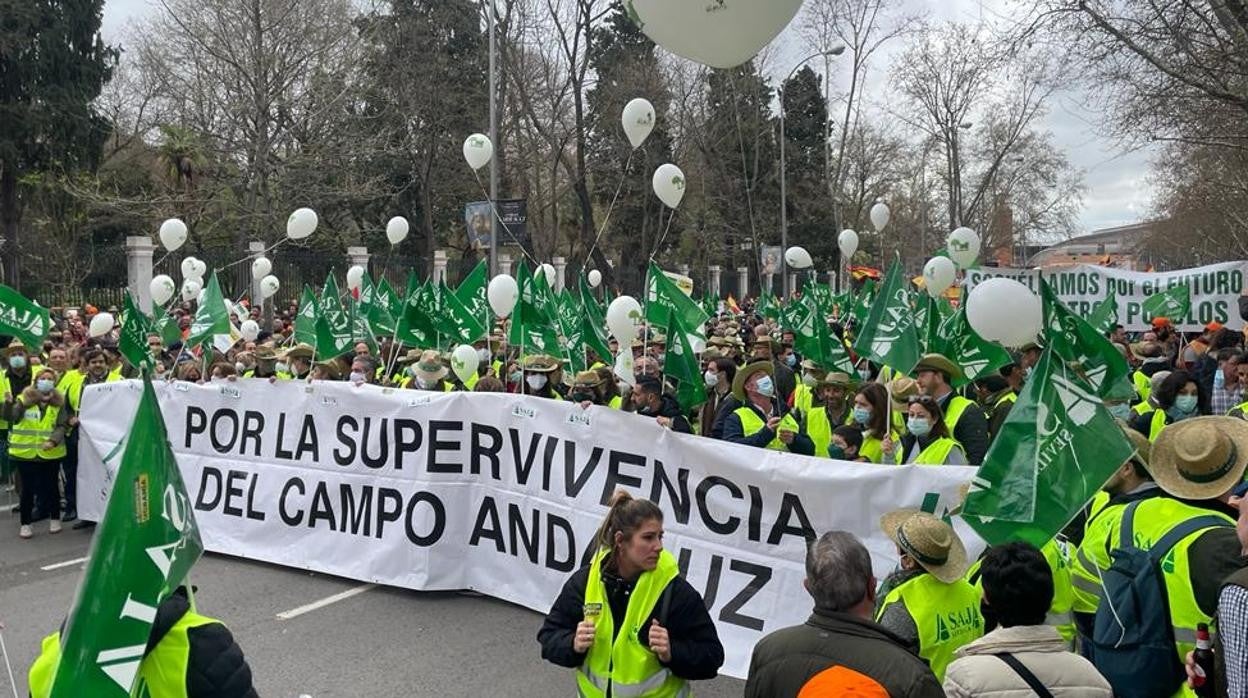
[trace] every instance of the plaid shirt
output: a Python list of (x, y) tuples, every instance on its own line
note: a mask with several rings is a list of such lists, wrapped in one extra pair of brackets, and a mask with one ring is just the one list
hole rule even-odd
[(1222, 416), (1226, 414), (1244, 401), (1242, 386), (1236, 383), (1233, 390), (1228, 392), (1226, 389), (1216, 389), (1212, 391), (1211, 402), (1212, 414), (1216, 416)]
[(1219, 598), (1218, 609), (1218, 630), (1223, 646), (1227, 696), (1244, 696), (1248, 690), (1248, 590), (1238, 585), (1230, 584), (1223, 588)]

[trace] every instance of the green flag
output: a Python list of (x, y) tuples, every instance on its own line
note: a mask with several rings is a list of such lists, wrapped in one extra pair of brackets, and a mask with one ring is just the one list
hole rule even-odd
[(319, 312), (317, 301), (314, 292), (305, 284), (303, 288), (301, 299), (294, 325), (294, 338), (297, 343), (304, 343), (315, 347), (317, 341), (316, 328)]
[(175, 343), (182, 341), (181, 329), (177, 321), (171, 316), (165, 315), (154, 322), (154, 331), (160, 335), (163, 343), (167, 347)]
[(1097, 305), (1087, 319), (1088, 323), (1101, 334), (1106, 335), (1111, 332), (1118, 323), (1118, 305), (1115, 292), (1111, 286), (1106, 298)]
[(868, 357), (878, 364), (890, 367), (904, 375), (909, 373), (921, 358), (921, 350), (909, 294), (905, 287), (906, 280), (899, 262), (894, 260), (890, 267), (883, 285), (872, 306), (867, 321), (860, 326), (855, 346), (856, 353)]
[(26, 298), (14, 289), (0, 284), (0, 334), (8, 334), (18, 339), (30, 349), (35, 350), (41, 346), (50, 329), (50, 320), (48, 311), (35, 302)]
[(444, 342), (458, 344), (470, 344), (482, 338), (486, 333), (480, 316), (474, 316), (473, 312), (461, 302), (458, 296), (447, 287), (444, 283), (440, 283), (436, 289), (435, 300), (435, 310), (432, 314), (436, 319), (436, 327)]
[(867, 279), (861, 288), (854, 294), (850, 313), (855, 322), (855, 326), (860, 328), (867, 322), (877, 296), (876, 289), (876, 283), (874, 279)]
[(1123, 355), (1117, 351), (1105, 336), (1076, 314), (1058, 298), (1048, 283), (1042, 280), (1041, 286), (1044, 315), (1043, 332), (1046, 344), (1052, 346), (1057, 359), (1062, 361), (1078, 375), (1092, 392), (1103, 397), (1124, 381), (1129, 381), (1131, 371)]
[(50, 694), (54, 698), (90, 696), (94, 698), (130, 697), (139, 678), (139, 668), (159, 604), (186, 580), (189, 570), (204, 551), (190, 500), (169, 445), (168, 436), (150, 379), (145, 374), (143, 394), (127, 437), (104, 515), (95, 532), (86, 569), (61, 636), (61, 655)]
[(396, 321), (391, 310), (393, 293), (384, 278), (375, 286), (366, 274), (361, 285), (359, 307), (359, 311), (368, 323), (371, 336), (382, 336), (391, 335), (395, 332)]
[(775, 322), (779, 322), (781, 315), (781, 308), (779, 303), (768, 291), (763, 291), (760, 296), (756, 305), (755, 312), (759, 315)]
[(193, 321), (187, 341), (187, 346), (194, 346), (204, 343), (211, 343), (216, 335), (230, 335), (230, 326), (229, 313), (219, 285), (217, 275), (214, 271), (206, 287), (202, 302), (199, 306)]
[(1060, 531), (1133, 453), (1132, 446), (1096, 394), (1088, 390), (1079, 374), (1068, 368), (1051, 346), (1044, 352), (992, 444), (963, 507), (963, 518), (991, 545), (1019, 539), (1041, 547)]
[(655, 263), (651, 261), (648, 272), (645, 311), (646, 322), (656, 325), (664, 325), (668, 323), (668, 312), (674, 312), (678, 316), (681, 326), (696, 336), (704, 338), (704, 326), (709, 316), (700, 305), (682, 291), (671, 281)]
[(813, 294), (807, 294), (785, 305), (782, 321), (785, 328), (794, 331), (795, 347), (803, 357), (811, 359), (828, 371), (840, 371), (853, 374), (855, 369), (841, 340), (830, 333), (825, 317), (819, 308)]
[(119, 341), (119, 351), (133, 366), (138, 367), (150, 364), (153, 360), (147, 344), (147, 337), (154, 332), (154, 326), (151, 320), (139, 308), (128, 291), (125, 295), (124, 305), (121, 322), (121, 333)]
[(582, 325), (581, 340), (586, 347), (593, 350), (597, 355), (599, 360), (605, 363), (611, 363), (613, 358), (609, 348), (608, 338), (605, 326), (605, 311), (598, 303), (594, 297), (583, 275), (580, 284), (580, 291), (582, 312), (580, 321)]
[(344, 308), (341, 301), (339, 288), (331, 271), (328, 276), (317, 304), (318, 314), (316, 321), (316, 352), (319, 357), (326, 358), (336, 357), (346, 352), (353, 342), (354, 328), (353, 318), (349, 312), (349, 308)]
[(1177, 325), (1183, 323), (1190, 310), (1191, 294), (1190, 285), (1183, 283), (1152, 295), (1142, 303), (1142, 307), (1148, 320), (1158, 317), (1164, 317), (1169, 319)]
[(512, 313), (512, 321), (508, 343), (521, 349), (521, 354), (546, 354), (558, 357), (564, 356), (556, 328), (557, 318), (551, 316), (548, 312), (550, 308), (548, 287), (543, 272), (530, 273), (527, 266), (522, 262), (518, 266), (517, 283), (520, 289), (520, 296)]
[(667, 327), (668, 341), (663, 370), (666, 376), (677, 381), (676, 399), (682, 410), (686, 411), (709, 400), (699, 361), (692, 349), (688, 339), (690, 329), (684, 325), (679, 314), (674, 310), (669, 310)]
[(433, 322), (426, 311), (433, 305), (432, 293), (428, 284), (420, 284), (414, 272), (410, 272), (408, 278), (404, 304), (396, 331), (398, 340), (404, 344), (423, 349), (433, 348), (437, 344), (436, 331)]
[(457, 298), (467, 311), (484, 329), (488, 333), (493, 323), (493, 316), (488, 301), (487, 293), (488, 283), (488, 271), (486, 261), (482, 260), (462, 281), (455, 292)]

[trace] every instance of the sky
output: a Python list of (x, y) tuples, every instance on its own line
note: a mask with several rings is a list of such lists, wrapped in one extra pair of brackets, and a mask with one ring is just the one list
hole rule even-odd
[[(1056, 144), (1075, 168), (1082, 171), (1085, 185), (1084, 207), (1079, 217), (1080, 233), (1086, 233), (1103, 228), (1133, 223), (1148, 217), (1151, 211), (1153, 191), (1148, 178), (1150, 161), (1155, 153), (1145, 150), (1127, 152), (1100, 132), (1105, 116), (1089, 105), (1087, 97), (1076, 89), (1057, 93), (1038, 127), (1052, 133)], [(1021, 0), (899, 0), (902, 12), (924, 14), (930, 22), (1001, 23), (1017, 11)], [(106, 40), (119, 43), (129, 24), (157, 10), (157, 0), (105, 0), (102, 32)], [(809, 51), (796, 33), (795, 26), (791, 26), (773, 42), (773, 56), (768, 67), (774, 82), (778, 82)], [(870, 79), (876, 87), (868, 90), (869, 100), (886, 100), (886, 79), (890, 59), (906, 47), (899, 38), (887, 45), (872, 65)], [(821, 61), (814, 61), (811, 67), (822, 70)]]

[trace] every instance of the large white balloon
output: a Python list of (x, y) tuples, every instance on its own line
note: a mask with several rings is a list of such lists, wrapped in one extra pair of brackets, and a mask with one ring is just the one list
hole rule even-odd
[(260, 330), (259, 324), (255, 320), (247, 319), (242, 322), (239, 327), (239, 331), (244, 340), (251, 342), (256, 340), (259, 334)]
[(966, 227), (960, 227), (951, 232), (947, 240), (947, 249), (952, 260), (963, 268), (969, 268), (978, 257), (981, 250), (981, 239), (975, 231)]
[(638, 327), (642, 318), (641, 306), (633, 297), (625, 295), (614, 299), (607, 309), (606, 318), (608, 328), (621, 346), (626, 348), (636, 336)]
[(454, 349), (451, 356), (451, 367), (452, 371), (462, 383), (466, 383), (478, 370), (480, 360), (476, 350), (473, 346), (466, 344), (461, 344)]
[(556, 280), (556, 271), (553, 265), (546, 263), (540, 264), (540, 270), (544, 276), (549, 288), (554, 288)]
[(149, 285), (149, 289), (153, 302), (157, 305), (163, 305), (172, 299), (177, 290), (177, 287), (173, 279), (167, 275), (162, 274), (153, 278)]
[(185, 242), (187, 238), (187, 225), (181, 220), (174, 217), (163, 222), (159, 229), (159, 237), (162, 244), (168, 252), (173, 252), (182, 246)]
[(360, 265), (354, 265), (348, 269), (346, 274), (347, 288), (350, 290), (355, 290), (361, 287), (366, 270)]
[(856, 232), (850, 229), (845, 229), (838, 235), (838, 246), (844, 263), (848, 264), (858, 249), (859, 245), (859, 237)]
[(625, 133), (631, 145), (635, 149), (641, 146), (652, 132), (656, 121), (654, 108), (650, 102), (643, 98), (635, 98), (626, 104), (622, 113), (622, 122)]
[(395, 216), (388, 221), (386, 231), (387, 238), (392, 245), (396, 245), (402, 242), (408, 235), (410, 226), (406, 218), (399, 216)]
[(103, 336), (111, 332), (116, 323), (113, 314), (106, 312), (100, 312), (93, 317), (89, 324), (88, 332), (90, 337), (95, 338)]
[(493, 154), (493, 146), (489, 137), (483, 134), (476, 133), (469, 136), (463, 144), (463, 154), (466, 161), (473, 170), (479, 170), (491, 161)]
[(192, 274), (191, 278), (198, 279), (202, 281), (207, 271), (207, 263), (196, 258), (193, 262)]
[(602, 283), (602, 273), (597, 269), (593, 269), (588, 272), (587, 277), (588, 282), (591, 288), (596, 288)]
[(188, 302), (197, 298), (202, 290), (202, 283), (197, 279), (189, 278), (184, 281), (182, 286), (181, 293), (183, 301)]
[(985, 339), (998, 342), (1007, 347), (1018, 347), (1035, 340), (1042, 328), (1043, 312), (1041, 300), (1024, 285), (1015, 280), (999, 277), (985, 280), (976, 285), (968, 296), (966, 308), (967, 319), (973, 330)]
[(923, 274), (927, 293), (933, 298), (940, 297), (953, 283), (956, 276), (956, 268), (952, 260), (944, 256), (937, 256), (930, 259), (924, 267)]
[(683, 171), (675, 165), (668, 163), (657, 168), (652, 179), (652, 186), (655, 193), (662, 202), (669, 207), (674, 209), (678, 207), (684, 197), (686, 181)]
[(268, 299), (277, 293), (280, 289), (280, 280), (275, 276), (270, 274), (262, 279), (260, 284), (261, 288), (261, 294), (263, 299)]
[(868, 213), (873, 226), (877, 232), (882, 232), (890, 221), (891, 216), (891, 212), (888, 206), (881, 202), (875, 204)]
[(634, 359), (630, 347), (624, 346), (616, 357), (614, 365), (614, 374), (618, 377), (626, 384), (630, 386), (635, 386), (636, 382), (634, 371)]
[(708, 2), (704, 0), (631, 0), (628, 5), (641, 30), (655, 42), (675, 54), (715, 68), (732, 68), (750, 60), (783, 31), (799, 10), (803, 0), (765, 0)]
[(785, 261), (792, 269), (807, 269), (814, 265), (810, 253), (802, 247), (798, 246), (794, 246), (785, 251)]
[(497, 317), (504, 318), (510, 315), (519, 297), (519, 290), (516, 280), (508, 274), (500, 274), (491, 279), (487, 287), (487, 299), (493, 311)]
[(197, 261), (194, 256), (184, 258), (180, 265), (180, 269), (184, 279), (191, 278), (196, 278), (195, 275), (197, 267)]
[(287, 237), (292, 240), (298, 240), (306, 238), (313, 234), (319, 223), (319, 219), (315, 211), (310, 208), (298, 208), (289, 216), (287, 224)]
[(251, 267), (252, 274), (254, 279), (261, 279), (270, 274), (272, 270), (272, 263), (268, 258), (260, 257), (253, 261)]

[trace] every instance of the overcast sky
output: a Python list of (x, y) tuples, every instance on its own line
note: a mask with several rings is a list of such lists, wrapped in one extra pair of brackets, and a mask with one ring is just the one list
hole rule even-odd
[[(1151, 153), (1146, 151), (1125, 152), (1097, 132), (1104, 116), (1089, 107), (1083, 95), (1075, 91), (1056, 94), (1040, 127), (1049, 131), (1072, 165), (1083, 172), (1086, 190), (1080, 222), (1084, 232), (1138, 221), (1151, 215), (1152, 195), (1148, 174)], [(904, 0), (907, 11), (924, 13), (932, 22), (946, 21), (999, 23), (1018, 11), (1019, 0)], [(156, 0), (105, 0), (103, 29), (106, 40), (119, 41), (127, 24), (155, 11)], [(778, 39), (770, 71), (777, 81), (809, 52), (792, 27)], [(870, 78), (876, 87), (870, 91), (870, 99), (883, 100), (889, 59), (904, 48), (901, 40), (895, 40), (875, 61)], [(820, 60), (811, 66), (822, 71)], [(833, 64), (834, 80), (838, 77)]]

